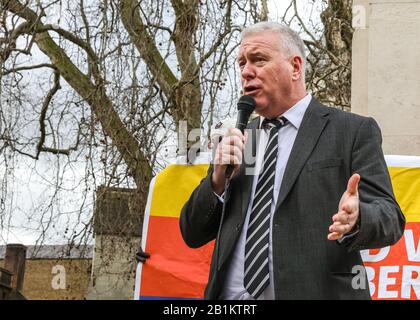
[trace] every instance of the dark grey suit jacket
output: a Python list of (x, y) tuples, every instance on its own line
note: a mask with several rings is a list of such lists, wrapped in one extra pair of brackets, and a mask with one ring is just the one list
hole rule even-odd
[[(395, 199), (381, 146), (382, 140), (380, 130), (374, 119), (360, 116), (324, 106), (313, 98), (305, 114), (287, 163), (273, 219), (272, 234), (274, 286), (276, 299), (370, 299), (369, 288), (365, 281), (365, 289), (352, 289), (353, 266), (363, 265), (359, 250), (393, 245), (402, 235), (405, 225), (405, 219)], [(244, 223), (251, 191), (253, 175), (245, 175), (245, 169), (254, 164), (243, 164), (239, 174), (233, 178), (229, 192), (225, 196), (226, 210), (220, 236), (216, 241), (219, 245), (219, 251), (216, 244), (213, 254), (208, 283), (205, 293), (206, 299), (217, 299), (220, 295), (230, 260)], [(213, 192), (211, 182), (212, 166), (208, 175), (194, 191), (182, 210), (180, 221), (181, 233), (187, 245), (194, 248), (199, 247), (216, 238), (221, 218), (222, 205)], [(346, 189), (347, 183), (353, 173), (360, 173), (361, 179), (359, 186), (360, 208), (360, 230), (357, 235), (340, 244), (336, 241), (327, 240), (328, 229), (332, 222), (332, 216), (337, 212), (339, 200)], [(256, 148), (257, 139), (249, 139), (246, 148)], [(258, 118), (249, 124), (248, 128), (254, 130), (259, 126)]]

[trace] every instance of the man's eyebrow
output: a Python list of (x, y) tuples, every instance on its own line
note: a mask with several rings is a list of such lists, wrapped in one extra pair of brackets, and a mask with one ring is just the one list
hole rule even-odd
[[(246, 55), (251, 57), (260, 56), (266, 56), (266, 54), (262, 51), (258, 49), (255, 49), (255, 51), (248, 52)], [(236, 60), (239, 62), (244, 59), (245, 59), (245, 55), (243, 53), (241, 54), (240, 54)]]
[(267, 54), (262, 51), (258, 49), (256, 49), (256, 50), (249, 53), (250, 56), (256, 56), (260, 55), (263, 56), (267, 56), (265, 55)]

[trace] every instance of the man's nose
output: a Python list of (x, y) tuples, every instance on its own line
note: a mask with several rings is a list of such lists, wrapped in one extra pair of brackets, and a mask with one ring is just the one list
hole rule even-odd
[(242, 78), (246, 80), (251, 79), (255, 77), (255, 69), (251, 63), (246, 63), (243, 67), (241, 71), (241, 74)]

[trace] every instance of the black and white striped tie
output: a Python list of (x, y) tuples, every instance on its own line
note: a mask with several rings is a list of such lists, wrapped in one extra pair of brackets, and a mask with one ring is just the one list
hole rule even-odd
[(246, 237), (244, 273), (244, 286), (252, 297), (257, 299), (268, 285), (270, 281), (269, 274), (269, 263), (268, 259), (269, 245), (270, 214), (273, 195), (276, 166), (278, 146), (278, 130), (287, 123), (287, 119), (283, 117), (276, 119), (264, 119), (262, 127), (270, 130), (268, 142), (265, 149), (263, 162), (255, 191)]

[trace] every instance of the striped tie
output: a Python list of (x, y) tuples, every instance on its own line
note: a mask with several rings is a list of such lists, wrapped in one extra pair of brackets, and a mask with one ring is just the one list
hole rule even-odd
[(261, 172), (258, 179), (247, 231), (245, 250), (244, 281), (244, 286), (252, 297), (257, 299), (268, 285), (270, 281), (269, 276), (269, 266), (268, 262), (269, 242), (270, 217), (271, 205), (273, 198), (274, 182), (275, 176), (278, 145), (278, 130), (287, 123), (287, 119), (283, 117), (277, 119), (264, 119), (262, 127), (269, 130), (269, 139), (264, 154), (264, 159)]

